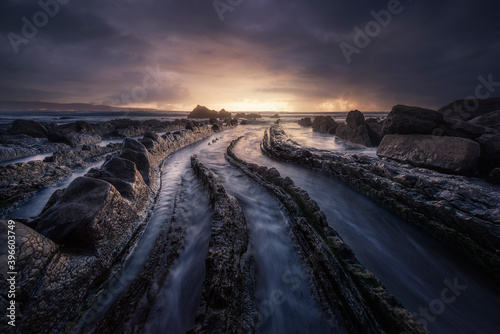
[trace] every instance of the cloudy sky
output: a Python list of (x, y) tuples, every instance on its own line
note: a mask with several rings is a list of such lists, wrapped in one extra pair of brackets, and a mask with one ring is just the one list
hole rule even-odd
[[(486, 77), (490, 74), (500, 82), (500, 27), (498, 2), (493, 0), (431, 0), (373, 1), (363, 0), (111, 0), (58, 0), (58, 9), (54, 5), (56, 0), (41, 0), (46, 6), (47, 15), (37, 1), (2, 0), (0, 6), (0, 100), (19, 100), (87, 103), (150, 107), (168, 110), (191, 110), (196, 104), (236, 111), (298, 111), (389, 110), (396, 103), (436, 108), (454, 100), (474, 94), (480, 74)], [(376, 23), (373, 13), (379, 13), (383, 24)]]

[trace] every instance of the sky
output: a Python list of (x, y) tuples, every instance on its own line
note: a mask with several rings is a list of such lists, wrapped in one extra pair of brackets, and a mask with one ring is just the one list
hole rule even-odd
[(187, 111), (199, 104), (218, 110), (224, 108), (230, 111), (283, 111), (308, 112), (361, 110), (366, 111), (386, 111), (398, 103), (436, 109), (448, 103), (474, 94), (480, 76), (500, 82), (500, 6), (497, 1), (474, 0), (433, 1), (417, 0), (387, 1), (347, 0), (39, 0), (2, 0), (0, 4), (0, 100), (76, 102)]

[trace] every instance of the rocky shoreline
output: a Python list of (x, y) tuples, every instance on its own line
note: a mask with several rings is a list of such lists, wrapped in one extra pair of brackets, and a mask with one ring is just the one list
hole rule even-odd
[[(17, 241), (16, 248), (18, 273), (16, 277), (16, 285), (22, 288), (16, 297), (17, 315), (17, 331), (25, 333), (47, 333), (63, 328), (71, 332), (86, 306), (91, 307), (91, 301), (96, 299), (118, 266), (122, 263), (134, 242), (142, 232), (147, 218), (148, 209), (154, 205), (155, 194), (158, 190), (158, 172), (162, 161), (172, 152), (213, 134), (214, 130), (205, 123), (195, 123), (202, 125), (191, 130), (183, 130), (161, 136), (151, 132), (146, 133), (142, 140), (126, 139), (119, 154), (109, 160), (99, 169), (93, 169), (86, 176), (75, 179), (68, 188), (56, 191), (39, 216), (17, 222)], [(1, 236), (6, 237), (7, 221), (0, 221)], [(3, 295), (0, 300), (1, 307), (8, 305)], [(1, 323), (0, 331), (7, 332), (6, 323)], [(220, 124), (220, 131), (228, 127)]]
[(348, 332), (379, 333), (383, 332), (392, 333), (408, 332), (415, 333), (427, 333), (426, 329), (390, 294), (376, 277), (359, 263), (351, 249), (344, 242), (335, 230), (329, 226), (325, 216), (315, 201), (310, 198), (307, 192), (296, 186), (290, 178), (283, 178), (275, 168), (269, 168), (248, 163), (240, 159), (234, 154), (233, 149), (241, 137), (232, 142), (227, 150), (226, 158), (231, 164), (239, 169), (273, 194), (285, 208), (291, 220), (292, 235), (298, 249), (301, 258), (308, 271), (312, 284), (313, 295), (325, 314), (340, 326), (347, 328)]
[(349, 185), (388, 209), (405, 220), (423, 229), (445, 244), (469, 259), (494, 276), (500, 278), (500, 199), (496, 190), (476, 183), (465, 177), (444, 174), (427, 169), (415, 167), (387, 160), (382, 160), (354, 154), (341, 154), (302, 147), (287, 136), (281, 127), (274, 125), (265, 134), (260, 147), (266, 155), (279, 160), (296, 164), (325, 173)]

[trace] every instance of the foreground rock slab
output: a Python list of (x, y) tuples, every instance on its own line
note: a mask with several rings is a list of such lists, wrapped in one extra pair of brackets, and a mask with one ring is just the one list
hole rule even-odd
[(378, 156), (392, 159), (400, 162), (407, 163), (417, 167), (424, 167), (445, 173), (463, 175), (472, 175), (476, 169), (478, 164), (481, 152), (479, 144), (473, 141), (467, 139), (455, 137), (442, 137), (427, 135), (386, 135), (383, 139), (377, 151)]

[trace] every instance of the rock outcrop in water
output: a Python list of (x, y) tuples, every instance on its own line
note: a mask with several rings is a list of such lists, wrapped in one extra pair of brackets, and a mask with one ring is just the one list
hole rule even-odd
[(348, 332), (357, 333), (398, 333), (402, 332), (421, 333), (427, 333), (426, 329), (386, 290), (378, 279), (358, 262), (353, 252), (344, 242), (335, 230), (329, 226), (325, 216), (315, 201), (310, 198), (307, 192), (296, 186), (290, 178), (282, 178), (277, 170), (248, 163), (240, 159), (234, 154), (233, 149), (239, 139), (231, 143), (227, 150), (226, 158), (232, 164), (270, 191), (281, 203), (286, 209), (291, 220), (291, 226), (292, 234), (302, 260), (308, 269), (312, 284), (313, 294), (324, 312), (342, 327), (346, 327)]
[(373, 146), (377, 146), (371, 140), (369, 134), (368, 128), (366, 124), (364, 115), (358, 110), (354, 110), (349, 112), (346, 118), (346, 123), (339, 124), (335, 132), (335, 134), (337, 137), (359, 145), (370, 147)]
[[(139, 142), (126, 144), (119, 157), (127, 161), (108, 160), (101, 172), (94, 170), (84, 177), (76, 178), (68, 188), (56, 191), (38, 217), (25, 220), (26, 226), (17, 221), (16, 256), (20, 259), (32, 259), (17, 262), (16, 286), (22, 293), (16, 296), (17, 320), (16, 329), (20, 332), (47, 333), (62, 329), (67, 332), (73, 332), (85, 312), (99, 295), (114, 271), (125, 259), (130, 249), (141, 232), (148, 208), (154, 203), (154, 194), (158, 188), (156, 169), (167, 155), (178, 149), (215, 133), (210, 127), (204, 126), (190, 131), (181, 131), (160, 137), (149, 135)], [(140, 170), (146, 165), (144, 157), (148, 158), (150, 171)], [(1, 244), (6, 244), (7, 233), (2, 233)], [(5, 230), (8, 222), (0, 221), (0, 229)], [(0, 331), (8, 332), (4, 321), (0, 326)], [(146, 155), (139, 145), (149, 145)], [(148, 183), (144, 179), (144, 175), (149, 176)], [(151, 145), (152, 138), (159, 140)], [(137, 168), (132, 171), (130, 162)], [(122, 171), (120, 163), (127, 169)], [(91, 326), (96, 319), (86, 325)], [(126, 153), (125, 148), (133, 152)]]
[(8, 132), (13, 135), (25, 135), (36, 138), (47, 138), (48, 130), (44, 126), (40, 124), (35, 121), (27, 120), (15, 120), (12, 125)]
[(301, 147), (287, 136), (280, 126), (272, 126), (262, 142), (262, 150), (270, 157), (320, 171), (336, 178), (371, 198), (405, 220), (428, 232), (440, 241), (495, 276), (500, 278), (500, 198), (496, 190), (476, 183), (465, 177), (448, 175), (421, 168), (412, 167), (389, 161), (382, 161), (362, 155), (340, 154)]
[(298, 124), (305, 127), (309, 127), (313, 124), (310, 117), (306, 117), (301, 119), (298, 121)]
[(312, 127), (314, 131), (316, 131), (329, 134), (335, 134), (335, 132), (339, 124), (330, 116), (317, 116), (312, 123)]
[(196, 157), (192, 157), (191, 162), (193, 169), (209, 195), (214, 214), (212, 222), (210, 244), (206, 261), (206, 272), (202, 290), (202, 296), (196, 317), (195, 325), (188, 333), (248, 333), (253, 332), (256, 312), (254, 289), (255, 279), (255, 266), (249, 243), (249, 232), (243, 212), (236, 198), (229, 196), (215, 174), (206, 168)]

